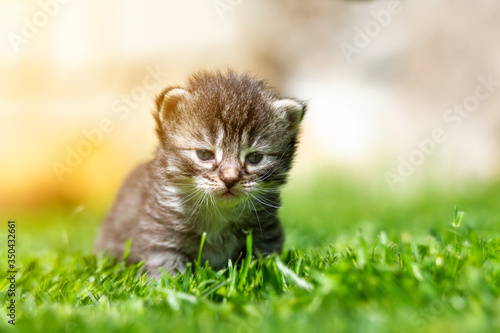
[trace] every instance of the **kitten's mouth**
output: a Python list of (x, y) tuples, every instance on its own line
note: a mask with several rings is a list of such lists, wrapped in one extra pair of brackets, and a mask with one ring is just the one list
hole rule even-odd
[(221, 198), (228, 199), (233, 199), (237, 197), (234, 193), (229, 190), (220, 195)]
[(231, 206), (236, 204), (240, 202), (240, 196), (237, 194), (229, 190), (217, 196), (219, 200), (218, 201), (220, 205), (225, 206)]

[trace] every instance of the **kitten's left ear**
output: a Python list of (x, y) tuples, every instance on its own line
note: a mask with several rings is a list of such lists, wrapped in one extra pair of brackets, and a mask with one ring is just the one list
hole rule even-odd
[(276, 110), (281, 113), (281, 115), (287, 119), (290, 123), (290, 130), (297, 131), (300, 124), (303, 118), (307, 108), (306, 102), (287, 98), (283, 99), (277, 100), (272, 103), (272, 107)]
[(185, 100), (189, 98), (189, 93), (185, 90), (179, 87), (174, 86), (164, 89), (161, 93), (156, 99), (156, 108), (153, 112), (153, 116), (156, 123), (156, 132), (160, 139), (165, 139), (166, 135), (164, 128), (164, 125), (167, 119), (176, 113), (177, 113), (180, 101)]
[(190, 94), (182, 88), (174, 86), (164, 89), (161, 94), (157, 97), (156, 102), (156, 111), (158, 112), (159, 120), (163, 122), (169, 117), (169, 115), (174, 113), (178, 110), (178, 105), (181, 100), (185, 100), (189, 99)]

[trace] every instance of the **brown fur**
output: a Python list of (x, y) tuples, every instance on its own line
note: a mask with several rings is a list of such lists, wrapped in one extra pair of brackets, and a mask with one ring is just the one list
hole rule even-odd
[[(281, 251), (284, 237), (277, 211), (280, 204), (279, 187), (285, 183), (296, 149), (298, 126), (305, 112), (305, 104), (295, 100), (282, 98), (262, 81), (245, 74), (213, 72), (200, 72), (193, 75), (184, 88), (176, 87), (167, 88), (157, 97), (154, 115), (160, 143), (154, 159), (136, 169), (124, 183), (113, 207), (103, 226), (97, 242), (97, 250), (103, 250), (115, 256), (121, 256), (127, 239), (133, 239), (129, 258), (131, 262), (145, 261), (145, 266), (153, 276), (159, 276), (159, 266), (172, 273), (174, 268), (183, 271), (186, 263), (197, 258), (202, 233), (207, 232), (207, 239), (203, 249), (202, 260), (217, 268), (227, 264), (228, 259), (237, 260), (245, 248), (246, 232), (253, 231), (255, 250), (264, 254)], [(252, 164), (248, 156), (253, 153), (263, 158), (258, 163)], [(214, 156), (205, 162), (199, 156), (202, 149), (206, 157)]]

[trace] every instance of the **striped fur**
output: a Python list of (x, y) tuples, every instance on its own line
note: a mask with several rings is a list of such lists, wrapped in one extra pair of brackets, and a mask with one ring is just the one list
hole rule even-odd
[[(185, 87), (168, 87), (157, 97), (154, 114), (159, 145), (154, 159), (136, 169), (124, 183), (114, 205), (101, 230), (97, 244), (97, 250), (103, 250), (115, 256), (121, 256), (126, 240), (132, 238), (132, 246), (129, 258), (131, 262), (145, 261), (145, 266), (153, 276), (159, 276), (158, 266), (171, 272), (184, 269), (186, 263), (197, 258), (202, 233), (207, 232), (207, 240), (203, 249), (202, 260), (208, 260), (211, 266), (218, 268), (227, 264), (228, 259), (236, 260), (244, 252), (246, 232), (253, 231), (255, 251), (264, 253), (281, 252), (284, 238), (277, 212), (280, 205), (279, 189), (285, 183), (296, 149), (298, 128), (305, 112), (305, 103), (292, 99), (282, 98), (262, 80), (229, 71), (225, 73), (217, 72), (198, 72), (191, 76)], [(205, 161), (198, 156), (200, 149), (212, 153), (213, 159)], [(262, 154), (262, 159), (253, 165), (247, 158), (251, 153)]]

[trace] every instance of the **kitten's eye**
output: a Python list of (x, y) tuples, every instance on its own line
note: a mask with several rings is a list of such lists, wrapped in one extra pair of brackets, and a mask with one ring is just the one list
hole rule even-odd
[(262, 159), (263, 158), (263, 154), (255, 152), (251, 153), (246, 156), (246, 162), (250, 164), (254, 164), (254, 165), (259, 163)]
[(202, 149), (201, 150), (197, 150), (196, 153), (199, 159), (203, 161), (208, 161), (213, 159), (214, 157), (214, 153), (208, 150)]

